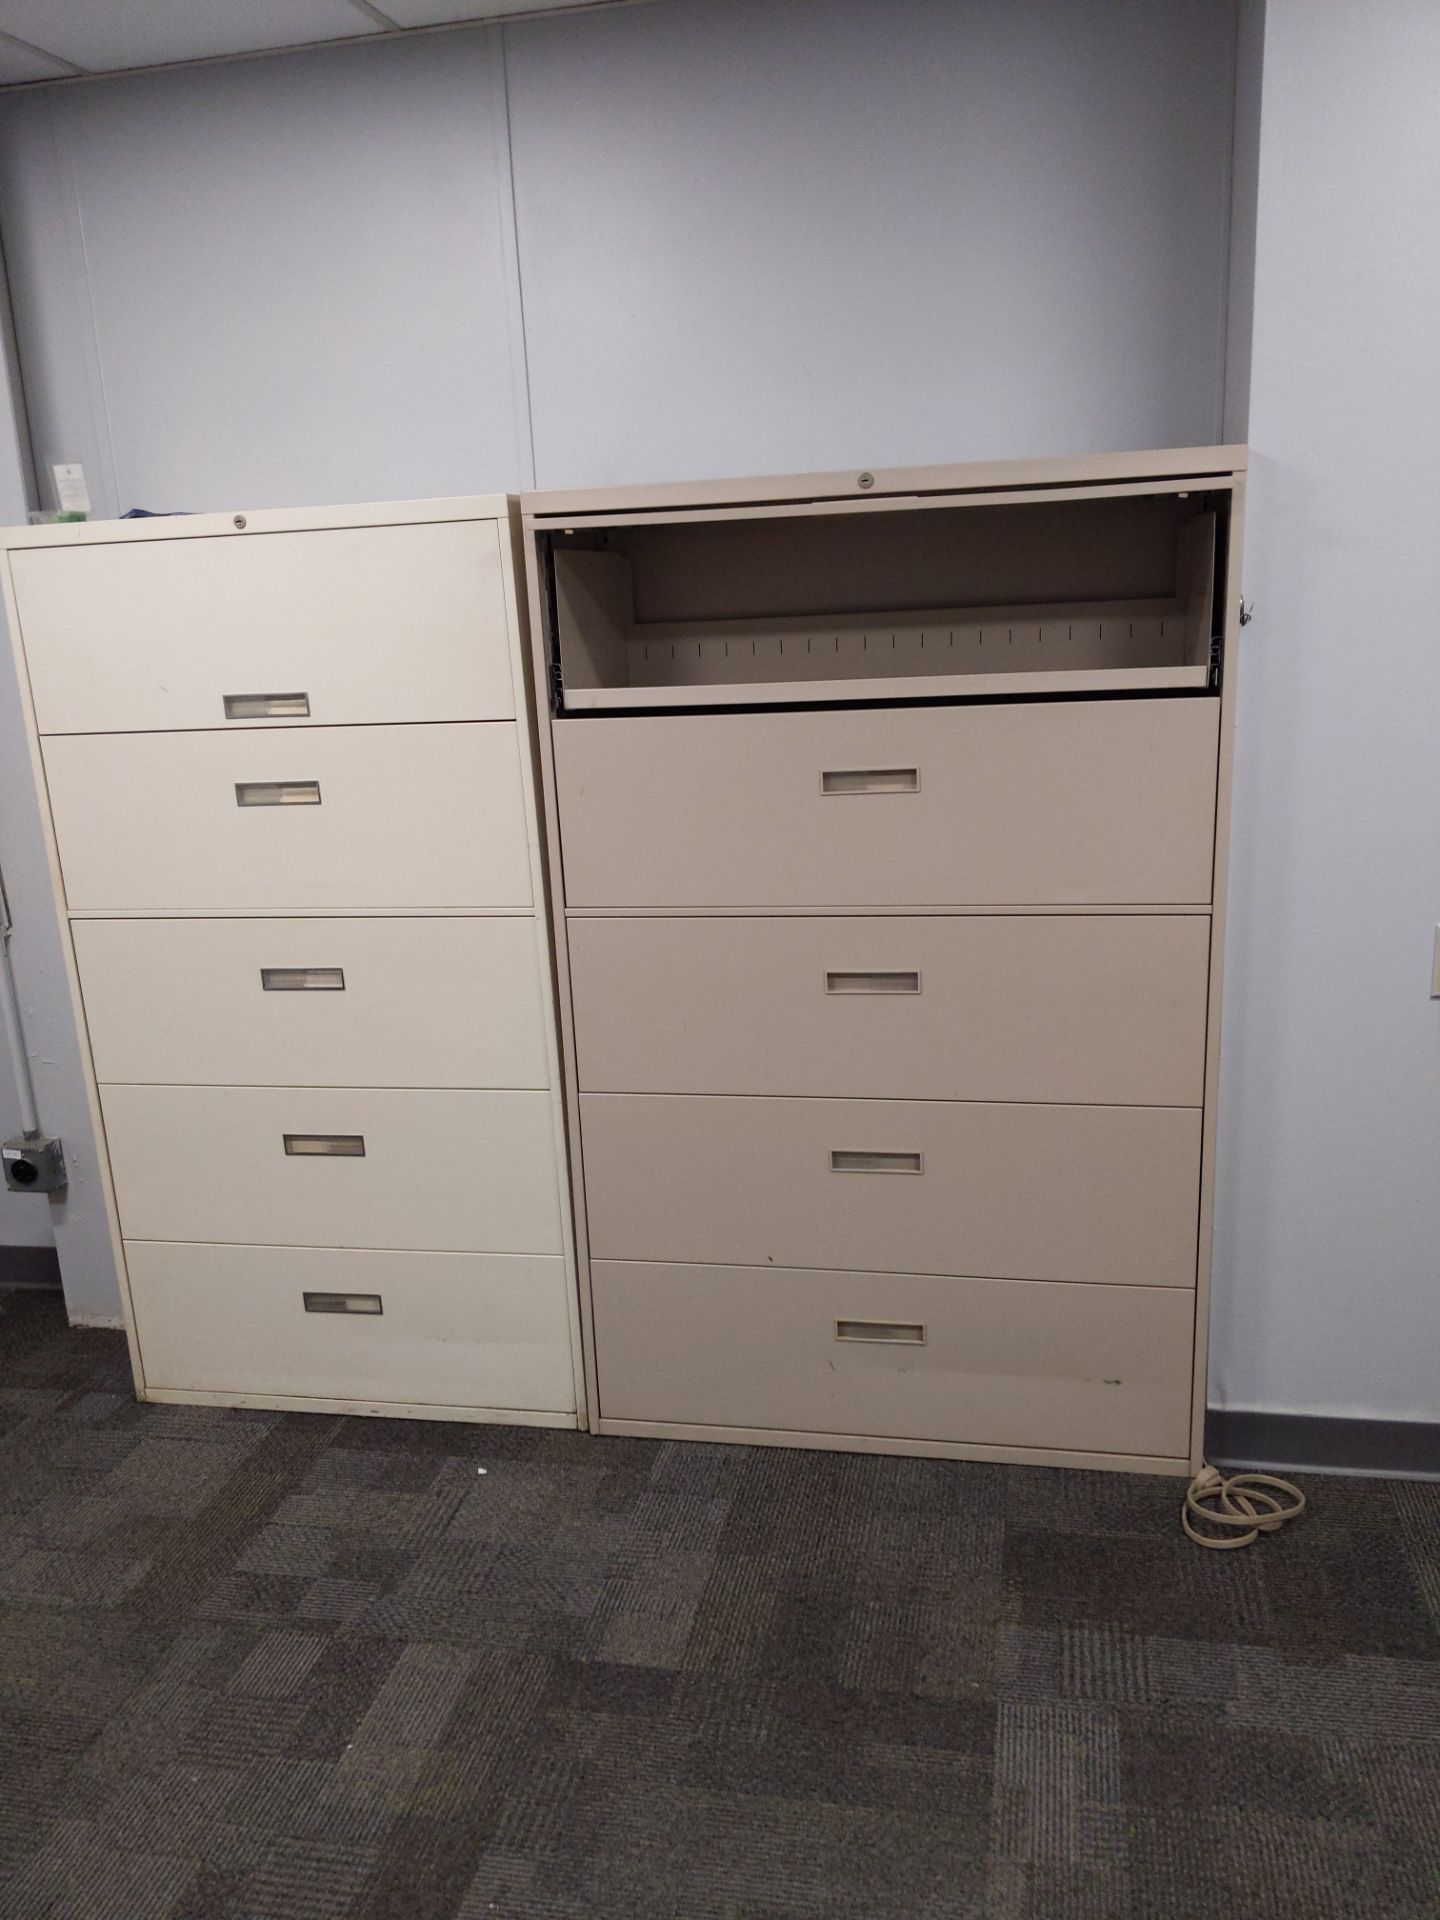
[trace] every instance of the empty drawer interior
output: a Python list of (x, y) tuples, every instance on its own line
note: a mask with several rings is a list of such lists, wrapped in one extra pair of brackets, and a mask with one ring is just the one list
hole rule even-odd
[(982, 504), (958, 498), (789, 509), (773, 514), (633, 516), (540, 531), (549, 592), (553, 684), (560, 710), (955, 696), (1032, 691), (1210, 689), (1218, 682), (1220, 617), (1217, 587), (1229, 493), (1158, 490), (1100, 497), (1010, 497)]

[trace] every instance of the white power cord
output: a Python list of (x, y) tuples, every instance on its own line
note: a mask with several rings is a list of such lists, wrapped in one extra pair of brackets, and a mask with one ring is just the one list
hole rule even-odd
[[(1212, 1466), (1206, 1466), (1191, 1482), (1180, 1514), (1185, 1535), (1202, 1547), (1225, 1550), (1247, 1547), (1263, 1532), (1275, 1532), (1305, 1511), (1306, 1499), (1297, 1487), (1280, 1477), (1262, 1473), (1239, 1473), (1228, 1477)], [(1212, 1531), (1200, 1532), (1197, 1522)]]

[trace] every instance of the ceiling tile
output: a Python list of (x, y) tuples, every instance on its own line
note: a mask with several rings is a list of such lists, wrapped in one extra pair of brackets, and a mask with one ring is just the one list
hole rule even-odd
[(0, 86), (67, 77), (74, 69), (62, 61), (54, 60), (37, 51), (0, 39)]
[(378, 31), (376, 22), (346, 0), (64, 0), (0, 0), (0, 32), (6, 32), (92, 72), (280, 48), (314, 41), (367, 35)]

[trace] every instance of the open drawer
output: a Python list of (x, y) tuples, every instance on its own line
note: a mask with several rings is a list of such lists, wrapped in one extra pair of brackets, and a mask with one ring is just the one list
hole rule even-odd
[(1127, 490), (1097, 488), (800, 503), (764, 515), (743, 508), (608, 516), (539, 526), (551, 630), (552, 683), (560, 712), (1086, 692), (1211, 690), (1218, 682), (1222, 623), (1215, 585), (1229, 513), (1229, 491), (1185, 482), (1147, 482)]

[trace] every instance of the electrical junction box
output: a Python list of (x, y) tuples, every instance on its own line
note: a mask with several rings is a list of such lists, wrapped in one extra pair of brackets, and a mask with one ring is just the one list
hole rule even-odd
[(16, 1136), (3, 1142), (0, 1148), (6, 1187), (17, 1192), (54, 1192), (63, 1190), (67, 1183), (62, 1144), (59, 1139), (37, 1134)]

